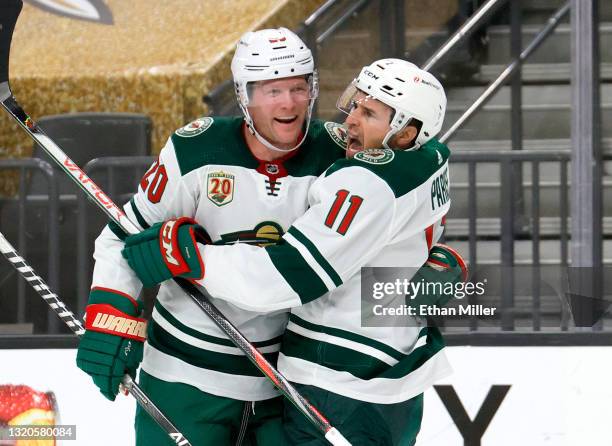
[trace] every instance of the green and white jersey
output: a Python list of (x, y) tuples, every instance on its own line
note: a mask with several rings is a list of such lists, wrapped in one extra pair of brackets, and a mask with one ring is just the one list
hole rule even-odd
[(285, 243), (263, 249), (250, 246), (202, 247), (206, 272), (202, 283), (212, 295), (253, 311), (271, 311), (292, 307), (291, 314), (278, 364), (279, 369), (290, 381), (316, 386), (351, 398), (378, 403), (394, 403), (404, 401), (421, 393), (438, 379), (451, 373), (444, 353), (441, 335), (436, 328), (423, 326), (362, 327), (360, 269), (365, 266), (419, 267), (425, 263), (430, 247), (442, 235), (440, 223), (450, 207), (448, 165), (449, 149), (436, 141), (432, 141), (418, 151), (377, 150), (361, 152), (353, 158), (336, 161), (312, 186), (309, 192), (309, 210), (291, 226), (283, 238)]
[[(301, 216), (308, 207), (308, 189), (317, 177), (337, 159), (344, 156), (342, 130), (338, 124), (313, 121), (303, 145), (298, 149), (273, 162), (260, 161), (252, 155), (243, 138), (243, 118), (206, 118), (197, 120), (175, 132), (167, 142), (157, 161), (144, 176), (136, 194), (124, 207), (126, 215), (143, 229), (157, 222), (184, 216), (192, 217), (206, 229), (214, 242), (219, 244), (250, 243), (264, 246), (276, 243), (297, 217)], [(209, 393), (234, 399), (254, 401), (276, 397), (278, 393), (271, 384), (213, 322), (170, 280), (161, 285), (149, 325), (142, 366), (145, 371), (162, 380), (187, 383)], [(109, 225), (96, 241), (95, 256), (96, 262), (92, 286), (114, 290), (136, 297), (140, 293), (141, 283), (121, 255), (122, 244), (113, 225)], [(215, 300), (214, 305), (252, 342), (275, 364), (288, 315), (286, 310), (264, 314), (245, 310), (225, 301)]]

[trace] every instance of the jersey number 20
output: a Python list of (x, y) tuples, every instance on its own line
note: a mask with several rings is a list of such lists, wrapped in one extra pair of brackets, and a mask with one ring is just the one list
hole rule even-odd
[[(345, 235), (349, 228), (353, 220), (363, 201), (362, 197), (353, 194), (349, 199), (350, 205), (343, 217), (336, 231), (341, 235)], [(351, 193), (346, 190), (339, 190), (336, 194), (336, 198), (325, 220), (325, 225), (332, 229), (342, 208), (344, 203)]]
[(147, 197), (150, 202), (155, 204), (159, 202), (165, 190), (168, 180), (165, 166), (156, 161), (143, 177), (140, 183), (141, 188), (147, 193)]

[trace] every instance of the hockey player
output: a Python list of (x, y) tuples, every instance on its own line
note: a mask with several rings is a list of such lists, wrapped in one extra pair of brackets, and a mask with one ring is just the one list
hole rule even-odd
[[(306, 211), (308, 204), (307, 192), (313, 181), (337, 159), (344, 156), (345, 142), (339, 125), (310, 119), (318, 92), (317, 75), (310, 50), (292, 31), (282, 28), (247, 33), (240, 39), (231, 65), (239, 104), (244, 116), (232, 118), (203, 117), (179, 129), (169, 138), (158, 159), (144, 176), (134, 197), (125, 206), (126, 215), (143, 229), (162, 221), (185, 216), (204, 226), (213, 241), (224, 244), (242, 242), (264, 245), (276, 243), (294, 220)], [(121, 255), (123, 245), (121, 232), (111, 223), (97, 239), (94, 256), (96, 261), (86, 320), (87, 331), (79, 345), (77, 363), (93, 380), (107, 398), (114, 401), (122, 375), (127, 372), (134, 374), (144, 353), (139, 383), (152, 399), (196, 446), (239, 444), (246, 431), (254, 432), (261, 444), (274, 444), (274, 428), (279, 426), (282, 407), (278, 391), (210, 319), (171, 281), (160, 286), (145, 340), (138, 298), (142, 285)], [(275, 364), (288, 315), (286, 310), (264, 314), (249, 311), (220, 300), (213, 302), (229, 320)], [(136, 442), (139, 446), (173, 444), (149, 416), (139, 408), (136, 417)], [(178, 238), (202, 238), (204, 233), (176, 225)], [(109, 315), (121, 316), (130, 330), (105, 325)], [(204, 272), (194, 255), (191, 278), (201, 278)]]
[[(278, 364), (279, 370), (317, 407), (323, 411), (348, 440), (355, 444), (412, 445), (420, 428), (423, 392), (437, 380), (450, 372), (439, 331), (416, 319), (406, 321), (390, 320), (388, 326), (368, 326), (374, 314), (362, 313), (360, 267), (367, 266), (419, 267), (427, 260), (429, 251), (441, 235), (441, 222), (449, 208), (448, 148), (432, 138), (441, 130), (447, 101), (443, 88), (432, 75), (405, 61), (385, 58), (364, 68), (338, 101), (339, 108), (347, 113), (346, 124), (348, 132), (347, 158), (334, 163), (309, 189), (309, 210), (291, 225), (280, 244), (264, 248), (242, 245), (225, 247), (199, 244), (192, 240), (182, 240), (174, 228), (168, 237), (177, 248), (177, 260), (186, 266), (181, 276), (193, 278), (214, 296), (251, 311), (270, 311), (292, 308)], [(193, 223), (174, 220), (127, 240), (124, 255), (142, 280), (155, 283), (173, 275), (167, 260), (160, 255), (160, 234), (167, 235), (170, 227), (202, 230)], [(284, 427), (291, 444), (326, 444), (321, 435), (290, 405), (285, 406)], [(198, 263), (195, 274), (189, 265)], [(449, 253), (453, 261), (452, 250), (436, 249)]]

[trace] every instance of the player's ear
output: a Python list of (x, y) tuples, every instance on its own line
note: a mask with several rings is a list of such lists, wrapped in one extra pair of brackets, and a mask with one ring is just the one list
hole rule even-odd
[(406, 149), (413, 145), (413, 143), (418, 133), (417, 128), (413, 125), (408, 125), (395, 135), (395, 147), (402, 149)]

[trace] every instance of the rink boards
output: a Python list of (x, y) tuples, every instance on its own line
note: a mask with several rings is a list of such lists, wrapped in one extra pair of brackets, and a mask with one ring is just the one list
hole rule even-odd
[[(612, 400), (612, 388), (609, 384), (612, 373), (612, 347), (447, 347), (447, 352), (455, 373), (426, 393), (424, 418), (418, 446), (460, 446), (464, 444), (461, 433), (452, 418), (460, 419), (464, 409), (476, 432), (483, 432), (481, 446), (507, 446), (519, 444), (534, 446), (559, 446), (585, 444), (593, 446), (608, 444), (612, 435), (612, 425), (609, 421), (609, 410)], [(88, 377), (75, 366), (75, 349), (46, 349), (14, 350), (0, 350), (0, 384), (25, 384), (39, 391), (53, 391), (57, 398), (61, 424), (77, 425), (77, 440), (61, 443), (68, 446), (75, 445), (100, 446), (110, 444), (133, 444), (133, 419), (135, 404), (131, 398), (120, 395), (114, 403), (107, 401), (95, 388)]]

